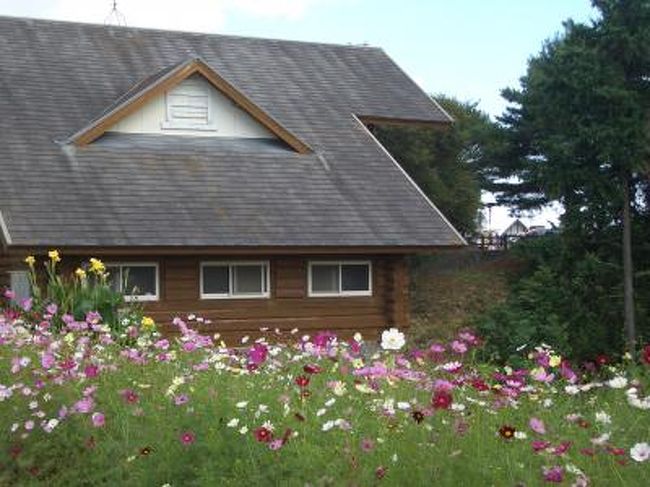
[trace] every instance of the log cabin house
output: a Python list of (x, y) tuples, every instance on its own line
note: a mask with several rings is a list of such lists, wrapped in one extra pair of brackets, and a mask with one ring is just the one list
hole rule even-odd
[(392, 123), (446, 127), (452, 119), (380, 49), (364, 46), (336, 45), (0, 17), (0, 283), (25, 293), (25, 255), (44, 256), (48, 249), (58, 248), (67, 262), (79, 262), (92, 256), (101, 258), (130, 299), (143, 301), (147, 312), (160, 323), (168, 323), (173, 316), (195, 313), (208, 319), (225, 336), (240, 335), (268, 327), (376, 332), (387, 326), (407, 327), (409, 320), (407, 255), (464, 245), (465, 241), (372, 134), (369, 124)]

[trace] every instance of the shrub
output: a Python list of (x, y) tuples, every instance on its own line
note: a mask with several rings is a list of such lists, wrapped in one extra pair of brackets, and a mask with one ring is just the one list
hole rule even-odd
[(574, 359), (582, 360), (592, 358), (600, 354), (620, 355), (623, 349), (622, 302), (618, 269), (592, 253), (572, 259), (565, 255), (560, 237), (552, 236), (524, 242), (514, 251), (528, 262), (529, 273), (515, 283), (507, 300), (475, 320), (475, 325), (486, 338), (488, 353), (501, 360), (516, 356), (521, 349), (542, 342), (549, 343)]
[(85, 319), (89, 312), (99, 313), (104, 323), (117, 331), (135, 323), (139, 323), (142, 318), (142, 307), (136, 302), (127, 303), (121, 293), (114, 290), (109, 283), (109, 276), (103, 263), (98, 259), (92, 258), (74, 271), (73, 275), (65, 276), (60, 273), (58, 267), (61, 261), (60, 252), (51, 249), (48, 253), (48, 258), (44, 263), (44, 274), (37, 272), (35, 256), (29, 256), (24, 260), (29, 269), (29, 275), (31, 298), (19, 303), (14, 302), (12, 292), (8, 289), (4, 294), (13, 305), (14, 309), (19, 308), (28, 312), (52, 315), (51, 325), (56, 329), (62, 328), (69, 317), (77, 321)]

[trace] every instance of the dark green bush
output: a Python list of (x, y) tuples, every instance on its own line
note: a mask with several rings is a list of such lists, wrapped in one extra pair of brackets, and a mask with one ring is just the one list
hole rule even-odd
[[(508, 360), (521, 353), (521, 347), (532, 347), (542, 342), (546, 342), (565, 355), (577, 360), (589, 360), (600, 354), (619, 355), (623, 350), (623, 339), (622, 292), (620, 268), (593, 253), (578, 254), (567, 252), (560, 235), (554, 235), (522, 242), (514, 251), (528, 263), (528, 272), (514, 284), (508, 299), (477, 319), (475, 325), (487, 341), (486, 352), (499, 360)], [(647, 322), (643, 313), (638, 313), (639, 335), (643, 337)]]

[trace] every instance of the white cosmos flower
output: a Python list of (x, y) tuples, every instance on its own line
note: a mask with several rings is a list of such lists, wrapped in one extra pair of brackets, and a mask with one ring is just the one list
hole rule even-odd
[(569, 385), (565, 387), (565, 392), (570, 395), (575, 395), (579, 393), (581, 391), (580, 390), (577, 386), (573, 385)]
[(643, 443), (638, 443), (633, 446), (630, 450), (630, 455), (632, 459), (638, 462), (643, 462), (647, 461), (650, 457), (650, 445), (646, 442), (641, 442)]
[(331, 407), (336, 401), (336, 399), (335, 398), (331, 398), (325, 402), (325, 406), (327, 407)]
[(621, 389), (627, 386), (628, 382), (628, 381), (625, 377), (621, 376), (617, 376), (607, 382), (607, 385), (611, 388), (617, 389)]
[(591, 439), (591, 442), (595, 445), (602, 445), (606, 444), (609, 440), (611, 436), (611, 434), (609, 433), (605, 433), (596, 438)]
[(227, 426), (233, 428), (237, 427), (239, 423), (239, 419), (237, 418), (232, 418), (227, 424)]
[(319, 417), (325, 414), (328, 411), (325, 408), (321, 408), (323, 409), (319, 409), (316, 413), (316, 416)]
[(239, 429), (239, 433), (242, 435), (244, 435), (248, 433), (248, 431), (249, 431), (247, 426), (243, 426), (243, 427)]
[(514, 437), (517, 439), (525, 439), (527, 438), (527, 434), (525, 432), (521, 431), (517, 431), (514, 433)]
[(334, 421), (330, 421), (332, 420), (325, 422), (322, 426), (322, 431), (326, 431), (324, 432), (331, 430), (334, 426), (335, 425)]
[(595, 417), (596, 421), (603, 424), (611, 424), (611, 416), (605, 412), (603, 411), (598, 411), (600, 412), (596, 412)]
[(396, 328), (391, 328), (382, 332), (381, 343), (381, 347), (385, 350), (400, 350), (405, 344), (405, 335)]
[(248, 401), (241, 401), (237, 403), (235, 405), (238, 409), (242, 409), (246, 407), (248, 403)]

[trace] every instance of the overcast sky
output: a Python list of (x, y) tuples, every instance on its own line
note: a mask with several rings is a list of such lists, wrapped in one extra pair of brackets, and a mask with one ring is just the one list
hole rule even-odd
[[(479, 103), (479, 107), (495, 117), (505, 106), (499, 91), (507, 86), (517, 86), (518, 80), (525, 72), (527, 59), (539, 51), (544, 40), (554, 36), (561, 30), (563, 21), (569, 18), (584, 22), (595, 15), (588, 0), (212, 0), (117, 0), (117, 7), (129, 26), (150, 27), (251, 36), (340, 43), (368, 44), (382, 47), (417, 82), (429, 93), (443, 93)], [(0, 15), (20, 16), (104, 23), (111, 11), (113, 0), (0, 0)], [(509, 221), (506, 209), (493, 209), (493, 228), (503, 229)], [(554, 214), (548, 213), (527, 221), (541, 223)]]

